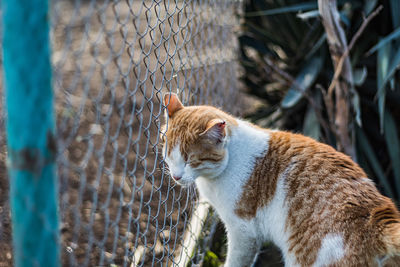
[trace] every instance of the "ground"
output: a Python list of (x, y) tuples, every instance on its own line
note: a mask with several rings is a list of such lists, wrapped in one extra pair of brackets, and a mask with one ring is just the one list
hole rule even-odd
[[(200, 3), (148, 1), (75, 1), (53, 0), (51, 14), (53, 27), (51, 31), (53, 74), (59, 155), (57, 161), (59, 179), (62, 261), (65, 266), (129, 265), (136, 262), (139, 266), (166, 265), (179, 261), (180, 247), (196, 196), (175, 184), (166, 173), (159, 145), (160, 128), (164, 121), (163, 108), (160, 104), (163, 92), (180, 92), (184, 104), (211, 103), (235, 114), (243, 113), (244, 101), (238, 90), (238, 73), (235, 50), (237, 46), (235, 29), (237, 21), (233, 13), (237, 4), (227, 1)], [(8, 196), (8, 183), (5, 167), (6, 152), (4, 130), (0, 128), (0, 260), (0, 266), (12, 265), (11, 230)]]

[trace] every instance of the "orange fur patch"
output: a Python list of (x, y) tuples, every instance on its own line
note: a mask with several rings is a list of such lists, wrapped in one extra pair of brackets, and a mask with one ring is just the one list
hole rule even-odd
[(202, 149), (202, 146), (208, 146), (203, 148), (206, 153), (206, 148), (210, 148), (204, 138), (201, 138), (201, 134), (208, 128), (210, 120), (221, 119), (225, 121), (227, 125), (225, 134), (230, 135), (230, 127), (238, 126), (236, 120), (228, 114), (212, 107), (206, 106), (190, 106), (179, 110), (173, 114), (168, 123), (166, 137), (167, 141), (168, 153), (173, 149), (178, 142), (180, 143), (180, 150), (183, 156), (188, 157), (189, 151), (196, 149)]
[[(250, 176), (236, 205), (235, 212), (237, 216), (246, 219), (254, 219), (258, 210), (268, 205), (276, 193), (278, 179), (283, 178), (286, 197), (285, 201), (288, 209), (288, 215), (285, 226), (290, 235), (288, 242), (289, 252), (295, 255), (300, 266), (311, 266), (316, 261), (323, 237), (329, 234), (341, 234), (345, 249), (345, 256), (332, 266), (377, 266), (376, 258), (393, 255), (387, 262), (387, 266), (400, 266), (400, 252), (400, 214), (391, 200), (380, 194), (373, 183), (367, 179), (364, 171), (347, 156), (324, 144), (302, 135), (276, 131), (269, 131), (269, 146), (264, 156), (258, 158)], [(198, 106), (184, 107), (174, 100), (169, 109), (169, 120), (166, 135), (168, 154), (179, 142), (181, 154), (194, 169), (204, 161), (221, 161), (226, 155), (225, 149), (216, 149), (215, 140), (203, 136), (205, 132), (220, 123), (219, 129), (224, 129), (223, 134), (229, 137), (233, 128), (238, 126), (236, 119), (224, 112), (210, 106)]]
[[(291, 166), (291, 171), (285, 174), (285, 185), (287, 189), (288, 217), (286, 227), (291, 233), (289, 241), (290, 252), (295, 254), (301, 266), (310, 266), (315, 262), (322, 237), (329, 233), (342, 233), (348, 251), (345, 258), (336, 266), (372, 266), (376, 263), (374, 257), (388, 253), (388, 246), (390, 242), (387, 237), (400, 234), (400, 215), (391, 200), (381, 195), (370, 181), (365, 179), (366, 175), (362, 169), (347, 156), (335, 150), (331, 147), (304, 136), (285, 132), (270, 132), (270, 138), (268, 151), (264, 157), (259, 159), (250, 178), (244, 187), (243, 193), (237, 204), (235, 212), (240, 217), (250, 219), (256, 215), (257, 210), (268, 205), (275, 193), (278, 178)], [(395, 241), (398, 247), (400, 239), (396, 237)], [(389, 226), (393, 228), (392, 232), (386, 230)]]

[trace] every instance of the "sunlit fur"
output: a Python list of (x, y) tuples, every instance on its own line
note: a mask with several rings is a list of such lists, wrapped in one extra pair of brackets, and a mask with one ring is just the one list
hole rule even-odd
[(213, 107), (205, 106), (183, 107), (175, 95), (168, 95), (164, 103), (168, 107), (165, 141), (163, 151), (172, 176), (181, 177), (177, 182), (183, 185), (196, 184), (201, 196), (210, 202), (219, 214), (226, 227), (228, 236), (228, 253), (225, 267), (238, 267), (251, 266), (258, 251), (264, 242), (272, 241), (281, 249), (285, 266), (400, 266), (400, 214), (391, 200), (381, 195), (362, 169), (347, 156), (336, 151), (331, 147), (304, 136), (287, 132), (266, 130), (234, 117)]
[(167, 155), (165, 159), (173, 176), (183, 176), (177, 183), (184, 184), (192, 183), (198, 176), (205, 176), (210, 178), (219, 176), (222, 171), (226, 169), (229, 158), (227, 151), (227, 146), (230, 136), (226, 135), (221, 142), (216, 141), (217, 136), (213, 132), (212, 128), (210, 134), (203, 133), (211, 120), (218, 118), (222, 118), (232, 124), (236, 123), (230, 116), (214, 108), (202, 106), (198, 107), (187, 107), (175, 113), (173, 117), (169, 119), (168, 125), (166, 128), (166, 142), (163, 148), (164, 154)]

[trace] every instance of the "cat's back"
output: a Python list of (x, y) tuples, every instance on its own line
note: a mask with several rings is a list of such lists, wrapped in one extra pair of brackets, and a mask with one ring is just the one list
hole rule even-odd
[[(268, 210), (269, 206), (275, 205), (278, 194), (280, 199), (284, 198), (282, 209), (270, 208), (269, 210), (279, 210), (281, 217), (285, 218), (285, 243), (284, 254), (292, 255), (300, 266), (321, 266), (330, 261), (335, 264), (325, 266), (378, 266), (380, 259), (387, 259), (386, 255), (393, 254), (400, 252), (400, 215), (392, 201), (380, 194), (373, 183), (361, 168), (347, 156), (324, 144), (302, 135), (279, 131), (269, 131), (269, 145), (263, 156), (258, 158), (253, 171), (245, 186), (241, 197), (237, 204), (236, 213), (240, 217), (248, 219), (254, 218), (263, 210)], [(398, 259), (392, 258), (391, 263), (400, 265)]]

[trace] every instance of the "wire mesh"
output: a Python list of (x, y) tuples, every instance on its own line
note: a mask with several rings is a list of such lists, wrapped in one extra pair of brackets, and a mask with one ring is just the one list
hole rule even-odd
[[(60, 202), (62, 263), (66, 266), (166, 266), (182, 264), (185, 257), (190, 256), (192, 265), (200, 264), (215, 223), (215, 215), (207, 217), (201, 241), (194, 251), (183, 248), (186, 232), (194, 230), (190, 225), (193, 210), (199, 203), (195, 189), (178, 187), (166, 173), (159, 142), (165, 106), (161, 105), (162, 93), (177, 92), (185, 104), (212, 104), (239, 115), (241, 99), (238, 92), (237, 46), (236, 35), (239, 23), (237, 14), (240, 10), (240, 1), (222, 0), (217, 1), (209, 0), (188, 1), (184, 0), (53, 0), (51, 4), (53, 81), (56, 99), (58, 157), (57, 161), (60, 184)], [(12, 261), (7, 185), (4, 162), (5, 158), (4, 131), (0, 127), (0, 182), (0, 250), (7, 252), (0, 256), (0, 264), (10, 265)]]

